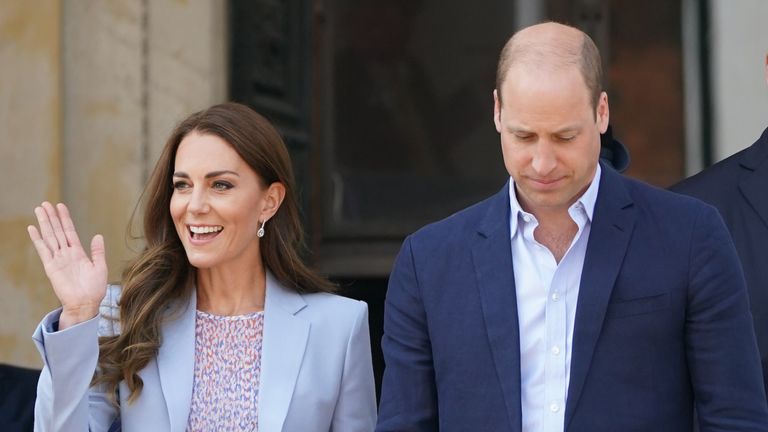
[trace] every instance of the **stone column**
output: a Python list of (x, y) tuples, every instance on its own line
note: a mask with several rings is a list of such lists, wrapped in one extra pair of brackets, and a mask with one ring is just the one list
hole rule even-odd
[(30, 338), (37, 321), (41, 319), (44, 313), (58, 304), (42, 271), (42, 267), (28, 237), (26, 226), (34, 222), (33, 208), (43, 200), (58, 201), (61, 195), (61, 65), (60, 27), (61, 17), (61, 5), (59, 0), (41, 0), (33, 2), (22, 0), (0, 1), (0, 116), (0, 178), (3, 189), (0, 200), (0, 316), (0, 362), (33, 366), (41, 363)]

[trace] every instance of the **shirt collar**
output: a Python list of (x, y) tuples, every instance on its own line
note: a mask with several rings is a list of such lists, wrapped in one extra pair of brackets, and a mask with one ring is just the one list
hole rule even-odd
[[(601, 174), (601, 167), (599, 162), (596, 167), (594, 178), (585, 192), (578, 198), (576, 202), (569, 207), (569, 211), (579, 204), (583, 207), (589, 221), (591, 223), (593, 217), (594, 209), (598, 193)], [(513, 238), (518, 231), (518, 220), (521, 215), (529, 214), (522, 209), (516, 196), (514, 184), (514, 180), (511, 176), (509, 182), (510, 212), (510, 233)]]

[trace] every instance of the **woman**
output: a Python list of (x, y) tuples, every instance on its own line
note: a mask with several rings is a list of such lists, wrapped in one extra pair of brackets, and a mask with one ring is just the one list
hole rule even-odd
[(92, 239), (90, 260), (82, 248), (65, 205), (44, 203), (34, 211), (40, 226), (27, 228), (62, 308), (47, 315), (33, 336), (44, 361), (36, 405), (36, 431), (102, 431), (121, 426), (123, 431), (244, 430), (279, 431), (373, 431), (375, 420), (375, 398), (367, 320), (366, 304), (330, 294), (333, 286), (309, 270), (298, 258), (302, 237), (289, 154), (278, 133), (264, 118), (243, 105), (228, 103), (191, 115), (176, 128), (167, 143), (145, 190), (145, 249), (124, 272), (122, 287), (108, 286), (103, 239), (99, 234)]

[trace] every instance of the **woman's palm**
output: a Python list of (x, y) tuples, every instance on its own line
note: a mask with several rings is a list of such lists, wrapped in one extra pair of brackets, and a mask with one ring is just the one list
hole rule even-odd
[(65, 205), (60, 203), (55, 208), (49, 203), (45, 202), (34, 210), (40, 227), (29, 226), (28, 231), (54, 290), (65, 311), (79, 311), (94, 315), (98, 310), (98, 306), (106, 293), (107, 270), (103, 237), (97, 234), (91, 241), (91, 259), (86, 255)]

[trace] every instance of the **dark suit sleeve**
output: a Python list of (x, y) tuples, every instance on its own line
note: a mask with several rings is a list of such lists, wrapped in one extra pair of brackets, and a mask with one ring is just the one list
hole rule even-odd
[(438, 431), (438, 412), (434, 370), (428, 326), (424, 305), (422, 301), (411, 242), (409, 237), (405, 242), (396, 260), (389, 282), (385, 305), (384, 330), (382, 345), (385, 363), (377, 431), (381, 432), (390, 431), (406, 432), (411, 431)]
[(768, 409), (762, 384), (760, 365), (744, 279), (734, 247), (721, 218), (713, 208), (707, 206), (699, 216), (694, 227), (690, 245), (688, 307), (686, 318), (686, 348), (701, 432), (716, 431), (768, 431)]
[(41, 371), (8, 365), (0, 364), (0, 389), (4, 389), (0, 394), (0, 431), (33, 431), (34, 410), (37, 382)]

